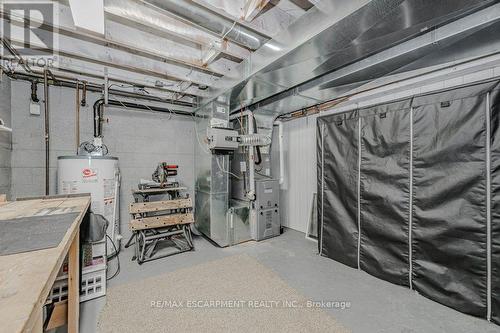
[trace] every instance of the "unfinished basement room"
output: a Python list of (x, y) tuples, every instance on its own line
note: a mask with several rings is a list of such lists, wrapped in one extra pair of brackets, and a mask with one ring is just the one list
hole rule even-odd
[(500, 0), (0, 0), (0, 333), (75, 333), (210, 332), (500, 333)]

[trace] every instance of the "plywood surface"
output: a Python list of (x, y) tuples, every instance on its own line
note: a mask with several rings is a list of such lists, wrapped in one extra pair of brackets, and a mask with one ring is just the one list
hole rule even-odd
[(166, 210), (188, 208), (192, 208), (192, 201), (190, 197), (185, 199), (181, 199), (161, 201), (131, 203), (129, 209), (131, 214), (152, 212), (156, 212)]
[(148, 217), (140, 219), (135, 219), (131, 221), (129, 225), (131, 230), (141, 230), (155, 228), (159, 228), (167, 226), (186, 224), (194, 223), (194, 217), (192, 212), (188, 213), (180, 214), (175, 214), (160, 216)]
[(39, 312), (44, 303), (61, 265), (70, 247), (72, 241), (78, 233), (82, 219), (90, 204), (90, 196), (85, 197), (46, 199), (10, 202), (0, 207), (0, 233), (1, 231), (1, 220), (32, 216), (59, 214), (63, 212), (79, 212), (74, 222), (70, 227), (57, 247), (43, 250), (0, 256), (0, 324), (0, 332), (21, 332), (34, 326), (39, 316)]

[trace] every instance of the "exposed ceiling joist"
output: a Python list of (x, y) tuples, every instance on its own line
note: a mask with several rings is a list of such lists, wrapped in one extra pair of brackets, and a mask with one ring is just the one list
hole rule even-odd
[(199, 0), (195, 3), (204, 3), (207, 8), (222, 14), (229, 18), (232, 22), (236, 21), (262, 32), (266, 35), (272, 37), (284, 29), (285, 29), (298, 18), (305, 14), (306, 10), (299, 7), (289, 0), (222, 0)]
[[(218, 71), (211, 69), (203, 64), (201, 60), (199, 63), (188, 62), (184, 60), (166, 56), (155, 51), (148, 50), (144, 48), (140, 48), (134, 45), (128, 44), (110, 39), (106, 37), (102, 37), (61, 26), (58, 26), (54, 29), (60, 34), (69, 37), (93, 43), (99, 45), (125, 51), (129, 53), (134, 54), (165, 63), (183, 67), (189, 69), (218, 77), (222, 77), (224, 74)], [(15, 16), (0, 11), (0, 17), (11, 20), (11, 24), (23, 25), (27, 23), (27, 19), (14, 17)], [(38, 21), (31, 19), (29, 23), (35, 24), (40, 28), (48, 31), (52, 31), (53, 27)]]
[[(106, 8), (106, 17), (111, 20), (124, 24), (133, 26), (136, 28), (148, 33), (177, 42), (188, 45), (195, 48), (201, 49), (206, 48), (206, 49), (210, 48), (209, 41), (207, 44), (207, 40), (195, 39), (183, 34), (175, 32), (176, 31), (166, 29), (160, 26), (151, 24), (137, 18), (129, 16), (125, 16), (111, 9)], [(234, 62), (239, 63), (244, 60), (244, 56), (226, 49), (221, 49), (220, 51), (222, 56), (227, 59)]]
[[(221, 17), (232, 22), (237, 21), (241, 26), (266, 39), (270, 39), (271, 37), (266, 31), (249, 23), (245, 21), (240, 19), (239, 15), (232, 15), (225, 11), (221, 11), (216, 7), (212, 5), (210, 1), (204, 0), (186, 0), (192, 2), (198, 6), (203, 8), (208, 11), (213, 12), (217, 14)], [(231, 0), (227, 2), (241, 2), (243, 3), (247, 0)], [(242, 12), (240, 11), (237, 13), (239, 14)], [(224, 0), (222, 1), (228, 1)]]
[[(48, 55), (56, 53), (61, 56), (85, 61), (106, 67), (108, 67), (120, 69), (135, 73), (146, 75), (161, 80), (167, 80), (177, 82), (186, 82), (194, 86), (204, 86), (205, 83), (194, 82), (187, 79), (181, 79), (177, 77), (173, 77), (164, 71), (157, 71), (152, 68), (148, 69), (137, 67), (131, 64), (137, 62), (130, 58), (130, 63), (123, 62), (115, 58), (113, 62), (108, 58), (100, 58), (97, 56), (89, 55), (91, 54), (86, 55), (76, 51), (56, 50), (51, 49), (41, 44), (36, 45), (32, 44), (34, 46), (41, 52), (46, 52)], [(15, 47), (21, 47), (25, 44), (22, 39), (11, 39), (7, 40)]]
[(250, 22), (251, 21), (264, 10), (264, 9), (270, 2), (270, 0), (246, 0), (245, 7), (244, 5), (242, 18), (246, 21)]
[[(158, 78), (174, 81), (185, 82), (187, 81), (196, 86), (210, 86), (216, 81), (217, 77), (211, 74), (207, 74), (193, 71), (191, 68), (184, 68), (159, 61), (146, 58), (136, 54), (116, 49), (111, 49), (107, 47), (63, 35), (59, 35), (57, 45), (53, 45), (49, 42), (52, 36), (51, 32), (40, 30), (37, 35), (41, 42), (36, 43), (32, 42), (32, 47), (46, 49), (55, 54), (59, 54), (78, 59), (82, 59), (105, 66), (124, 69), (134, 72)], [(22, 47), (24, 38), (22, 29), (14, 29), (11, 33), (10, 41), (17, 47)]]
[(204, 50), (204, 52), (202, 56), (202, 63), (204, 66), (208, 66), (221, 56), (221, 49), (225, 48), (226, 46), (225, 47), (226, 42), (224, 41), (219, 42), (221, 43), (212, 44), (212, 45), (208, 50)]

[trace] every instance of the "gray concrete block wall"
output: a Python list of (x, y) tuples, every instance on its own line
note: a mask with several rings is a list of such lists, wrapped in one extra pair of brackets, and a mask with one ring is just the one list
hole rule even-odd
[[(5, 131), (0, 131), (0, 194), (6, 194), (8, 199), (10, 199), (11, 173), (11, 162), (12, 140), (12, 134)], [(4, 75), (0, 75), (0, 119), (2, 119), (7, 127), (11, 127), (11, 80)]]
[[(105, 117), (108, 122), (103, 125), (104, 143), (108, 146), (111, 156), (118, 157), (122, 178), (120, 194), (120, 216), (121, 232), (126, 238), (129, 234), (128, 227), (129, 218), (128, 206), (132, 201), (131, 189), (136, 188), (140, 178), (149, 179), (158, 162), (164, 161), (179, 164), (179, 182), (188, 187), (190, 196), (194, 196), (194, 144), (197, 144), (194, 135), (194, 121), (190, 117), (120, 108), (105, 108)], [(20, 197), (44, 194), (44, 179), (45, 152), (43, 106), (41, 116), (33, 116), (29, 114), (30, 93), (30, 83), (23, 81), (12, 82), (13, 143), (12, 162), (12, 197)], [(57, 156), (75, 155), (75, 90), (70, 88), (50, 87), (50, 135), (51, 139), (50, 162), (50, 193), (56, 193), (57, 173)], [(88, 106), (80, 108), (80, 142), (91, 140), (93, 135), (92, 106), (101, 94), (89, 93), (87, 97)], [(38, 86), (39, 99), (43, 99), (43, 85)]]

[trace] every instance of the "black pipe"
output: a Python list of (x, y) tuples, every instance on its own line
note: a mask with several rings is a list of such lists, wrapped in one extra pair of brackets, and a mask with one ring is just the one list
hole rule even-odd
[(102, 120), (101, 115), (101, 110), (99, 110), (103, 107), (104, 103), (104, 99), (99, 99), (94, 103), (93, 108), (93, 133), (94, 137), (101, 137), (102, 134), (101, 129), (101, 124)]
[(105, 103), (103, 102), (100, 106), (98, 110), (98, 120), (99, 118), (98, 124), (98, 128), (99, 136), (103, 137), (102, 136), (103, 128), (102, 128), (104, 120), (104, 107)]
[[(152, 96), (147, 96), (140, 94), (113, 89), (108, 89), (109, 93), (113, 95), (125, 97), (129, 98), (133, 98), (151, 101), (155, 102), (168, 103), (181, 106), (192, 107), (194, 106), (193, 103), (177, 100), (165, 100), (160, 97)], [(15, 79), (29, 81), (35, 81), (43, 84), (43, 75), (35, 74), (11, 73), (4, 71), (7, 76)], [(55, 80), (49, 81), (49, 85), (71, 88), (75, 89), (75, 84), (76, 84), (74, 80), (64, 79), (58, 78), (56, 82)], [(86, 82), (87, 91), (102, 93), (103, 90), (103, 86), (99, 84)], [(176, 111), (177, 114), (182, 114), (182, 112)], [(191, 112), (186, 112), (189, 114)]]
[(34, 79), (32, 82), (31, 80), (31, 98), (32, 102), (36, 103), (40, 102), (39, 101), (37, 94), (37, 83)]
[(195, 115), (191, 112), (183, 111), (173, 111), (168, 108), (163, 107), (151, 106), (130, 102), (114, 100), (108, 100), (108, 105), (116, 106), (121, 107), (137, 109), (153, 111), (162, 112), (168, 112), (176, 115), (180, 115), (193, 116)]
[[(110, 99), (107, 105), (112, 106), (130, 108), (137, 109), (153, 111), (162, 112), (169, 112), (178, 115), (194, 116), (194, 114), (190, 112), (182, 111), (173, 111), (167, 108), (154, 106), (149, 106), (142, 104), (135, 103), (131, 102), (121, 101)], [(94, 104), (93, 108), (94, 124), (94, 137), (102, 136), (102, 125), (104, 112), (104, 108), (105, 100), (102, 98), (97, 100)]]
[(87, 82), (85, 81), (83, 81), (82, 97), (81, 102), (81, 106), (84, 107), (85, 107), (87, 103), (86, 99), (87, 95)]

